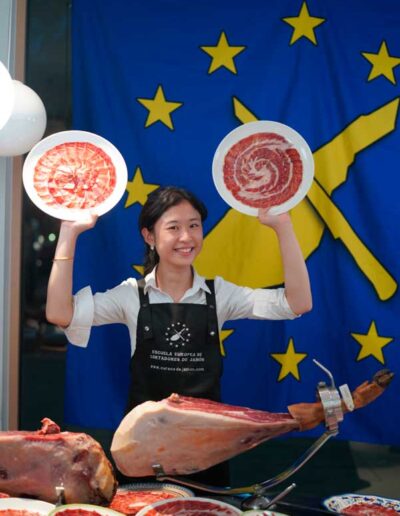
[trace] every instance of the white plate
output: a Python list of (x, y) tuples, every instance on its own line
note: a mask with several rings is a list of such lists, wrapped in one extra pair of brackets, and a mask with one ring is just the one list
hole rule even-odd
[(132, 483), (119, 486), (117, 491), (140, 491), (145, 490), (158, 491), (156, 490), (172, 492), (177, 494), (177, 496), (186, 497), (194, 497), (194, 492), (187, 488), (176, 484), (156, 482), (148, 483), (142, 482), (144, 483)]
[(55, 505), (50, 503), (45, 502), (34, 499), (24, 498), (15, 498), (12, 497), (8, 498), (0, 498), (0, 511), (9, 509), (16, 510), (24, 510), (33, 512), (38, 513), (42, 515), (48, 515), (50, 511), (54, 509)]
[[(191, 497), (187, 498), (184, 498), (160, 501), (150, 505), (138, 512), (136, 516), (147, 516), (151, 510), (166, 509), (173, 504), (179, 503), (183, 510), (183, 511), (178, 513), (184, 515), (184, 504), (191, 504), (192, 502), (209, 503), (214, 504), (213, 512), (203, 514), (211, 514), (215, 516), (221, 515), (222, 516), (232, 516), (241, 515), (242, 511), (231, 505), (221, 501), (208, 498), (196, 497)], [(198, 508), (196, 512), (196, 514), (200, 514), (201, 508)], [(165, 514), (172, 514), (171, 511)], [(231, 512), (227, 513), (228, 508)], [(221, 511), (217, 510), (221, 508)]]
[(354, 504), (359, 503), (373, 504), (378, 505), (382, 507), (388, 508), (392, 508), (400, 513), (400, 500), (396, 500), (372, 495), (352, 494), (343, 494), (341, 495), (333, 496), (323, 501), (323, 505), (329, 510), (333, 512), (340, 513), (344, 509)]
[(77, 503), (75, 504), (68, 504), (62, 505), (57, 507), (49, 513), (49, 516), (57, 515), (62, 516), (63, 511), (68, 511), (76, 509), (79, 510), (85, 510), (90, 512), (94, 511), (98, 514), (105, 516), (125, 516), (123, 514), (109, 508), (96, 505), (88, 504), (81, 504)]
[[(53, 217), (65, 220), (81, 220), (87, 217), (89, 211), (100, 216), (112, 209), (118, 202), (126, 190), (127, 178), (127, 169), (125, 161), (118, 149), (107, 140), (100, 136), (89, 132), (72, 130), (74, 131), (63, 131), (49, 136), (40, 141), (29, 153), (25, 161), (23, 169), (23, 184), (28, 195), (34, 204), (40, 209)], [(39, 160), (45, 153), (58, 145), (72, 142), (87, 142), (99, 148), (108, 155), (114, 165), (116, 173), (116, 184), (110, 195), (102, 202), (90, 209), (69, 208), (61, 205), (59, 207), (47, 204), (38, 194), (33, 183), (35, 168)]]
[(301, 135), (293, 129), (279, 122), (267, 121), (256, 121), (247, 123), (235, 129), (226, 135), (218, 146), (214, 156), (212, 166), (213, 179), (217, 190), (223, 199), (233, 208), (245, 214), (257, 216), (258, 212), (258, 208), (249, 206), (236, 199), (228, 189), (225, 184), (223, 174), (223, 169), (225, 157), (232, 146), (244, 138), (260, 132), (267, 133), (274, 133), (284, 137), (299, 153), (303, 164), (303, 175), (301, 183), (296, 193), (289, 199), (279, 205), (275, 205), (270, 209), (270, 213), (275, 214), (279, 214), (288, 211), (300, 202), (306, 195), (312, 183), (314, 172), (314, 162), (312, 153), (307, 143)]
[(280, 512), (271, 511), (267, 510), (250, 510), (242, 513), (243, 515), (256, 516), (286, 516), (288, 515)]

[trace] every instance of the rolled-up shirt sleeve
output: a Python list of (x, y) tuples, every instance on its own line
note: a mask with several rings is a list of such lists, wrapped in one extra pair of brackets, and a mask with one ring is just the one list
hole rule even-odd
[(70, 343), (82, 347), (87, 347), (89, 340), (92, 326), (96, 326), (113, 323), (126, 323), (125, 306), (128, 292), (132, 290), (125, 281), (124, 283), (106, 292), (93, 294), (91, 288), (87, 286), (76, 293), (73, 298), (74, 308), (73, 316), (70, 325), (64, 329), (65, 334)]
[(294, 313), (290, 307), (286, 297), (284, 288), (278, 288), (276, 289), (254, 289), (254, 297), (253, 314), (254, 318), (270, 319), (274, 319), (278, 320), (283, 319), (294, 319), (301, 316)]
[(77, 292), (73, 298), (74, 308), (73, 317), (69, 326), (63, 330), (69, 342), (80, 347), (86, 347), (90, 337), (91, 328), (93, 324), (94, 310), (94, 304), (93, 295), (90, 287), (88, 286)]
[(268, 319), (273, 320), (294, 319), (300, 317), (291, 310), (286, 298), (284, 288), (268, 289), (252, 288), (238, 286), (219, 277), (215, 278), (216, 299), (218, 310), (218, 316), (220, 327), (226, 320), (246, 319)]

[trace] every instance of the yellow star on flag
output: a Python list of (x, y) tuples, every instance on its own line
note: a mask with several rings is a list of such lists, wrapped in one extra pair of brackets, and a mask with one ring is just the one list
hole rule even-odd
[(236, 68), (234, 61), (234, 57), (236, 56), (246, 48), (245, 46), (230, 46), (224, 31), (222, 31), (218, 42), (216, 46), (202, 46), (199, 48), (212, 57), (212, 60), (209, 67), (208, 74), (212, 73), (221, 67), (225, 67), (230, 71), (235, 74), (237, 73)]
[(143, 105), (149, 112), (145, 125), (146, 128), (158, 121), (160, 121), (172, 130), (174, 129), (170, 114), (184, 104), (180, 102), (166, 101), (162, 86), (159, 84), (154, 99), (137, 98), (137, 101)]
[(140, 167), (137, 167), (132, 181), (128, 181), (126, 189), (128, 192), (128, 197), (125, 204), (125, 209), (137, 202), (144, 206), (147, 199), (148, 195), (159, 187), (159, 185), (147, 183), (144, 182), (142, 174)]
[(298, 369), (298, 364), (302, 361), (307, 357), (307, 353), (296, 353), (294, 346), (293, 340), (291, 337), (287, 348), (286, 353), (279, 353), (271, 354), (271, 357), (279, 363), (281, 364), (281, 369), (279, 374), (278, 381), (280, 381), (290, 374), (299, 381), (300, 377)]
[(220, 333), (220, 349), (221, 355), (225, 357), (226, 355), (224, 344), (224, 342), (234, 331), (233, 329), (229, 329), (227, 330), (221, 330)]
[(378, 335), (375, 323), (376, 322), (372, 321), (367, 334), (363, 334), (351, 333), (352, 337), (360, 344), (361, 348), (357, 358), (357, 362), (369, 356), (374, 356), (377, 360), (383, 364), (385, 363), (384, 358), (382, 351), (382, 348), (394, 340), (390, 337), (385, 337)]
[(385, 41), (383, 41), (377, 54), (364, 52), (361, 53), (365, 59), (367, 59), (372, 65), (370, 73), (368, 77), (368, 82), (382, 75), (394, 84), (396, 84), (393, 69), (400, 64), (400, 57), (390, 56), (389, 54), (387, 46)]
[(290, 42), (290, 46), (291, 45), (301, 38), (304, 37), (308, 39), (315, 45), (317, 45), (316, 36), (315, 38), (314, 29), (326, 21), (324, 18), (321, 18), (310, 16), (306, 2), (303, 2), (299, 15), (296, 17), (286, 17), (281, 20), (285, 22), (290, 25), (294, 28)]
[(132, 265), (132, 268), (138, 272), (143, 278), (144, 276), (144, 266), (142, 265)]

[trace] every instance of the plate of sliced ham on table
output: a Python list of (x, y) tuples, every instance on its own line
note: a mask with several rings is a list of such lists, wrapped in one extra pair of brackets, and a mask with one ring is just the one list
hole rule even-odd
[(110, 504), (110, 508), (115, 510), (128, 516), (135, 516), (142, 509), (153, 503), (160, 501), (181, 498), (190, 497), (194, 495), (192, 491), (186, 488), (172, 484), (159, 482), (157, 483), (137, 483), (129, 484), (119, 487), (115, 495)]
[(312, 183), (314, 172), (314, 162), (312, 153), (305, 139), (296, 131), (290, 127), (281, 123), (272, 121), (256, 121), (247, 123), (235, 129), (223, 138), (215, 153), (212, 166), (213, 179), (217, 190), (226, 203), (238, 211), (248, 215), (257, 216), (259, 208), (270, 208), (272, 214), (278, 214), (288, 211), (300, 202), (306, 195)]
[(67, 504), (58, 506), (49, 513), (49, 516), (123, 516), (122, 514), (107, 507), (91, 504), (78, 503), (74, 504)]
[(47, 516), (55, 507), (53, 504), (34, 499), (24, 498), (5, 497), (0, 499), (0, 516)]
[(127, 168), (123, 157), (117, 148), (105, 138), (90, 132), (73, 130), (60, 132), (49, 136), (40, 141), (29, 153), (24, 163), (23, 172), (23, 182), (25, 190), (33, 203), (40, 209), (49, 215), (64, 220), (80, 220), (87, 217), (88, 213), (102, 215), (110, 210), (118, 203), (125, 191), (127, 182)]
[(372, 495), (352, 494), (343, 494), (341, 495), (333, 496), (323, 501), (323, 505), (330, 511), (344, 515), (383, 516), (395, 516), (400, 515), (400, 500), (391, 499)]
[(138, 512), (137, 516), (149, 516), (172, 515), (186, 516), (195, 515), (200, 515), (205, 516), (209, 515), (216, 516), (234, 516), (241, 515), (242, 511), (230, 504), (209, 498), (197, 497), (190, 497), (185, 498), (159, 501), (146, 507), (139, 512)]

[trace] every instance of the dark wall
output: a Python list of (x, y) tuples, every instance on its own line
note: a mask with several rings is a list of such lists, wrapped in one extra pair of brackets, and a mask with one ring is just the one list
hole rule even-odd
[[(59, 329), (47, 323), (45, 315), (46, 290), (59, 227), (59, 221), (41, 212), (24, 193), (23, 206), (21, 293), (21, 357), (20, 380), (19, 427), (25, 430), (39, 428), (42, 417), (50, 417), (62, 425), (63, 420), (64, 376), (66, 344), (65, 336)], [(69, 129), (71, 120), (70, 25), (71, 0), (28, 0), (27, 7), (26, 76), (25, 81), (41, 98), (45, 106), (48, 120), (44, 137), (57, 132)]]

